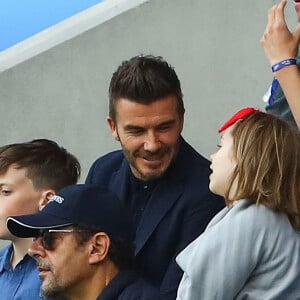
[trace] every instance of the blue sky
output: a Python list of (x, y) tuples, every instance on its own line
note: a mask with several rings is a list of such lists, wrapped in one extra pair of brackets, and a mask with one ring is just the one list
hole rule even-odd
[(43, 30), (73, 15), (94, 5), (107, 0), (0, 0), (0, 51), (4, 50), (17, 43), (33, 35), (38, 32)]

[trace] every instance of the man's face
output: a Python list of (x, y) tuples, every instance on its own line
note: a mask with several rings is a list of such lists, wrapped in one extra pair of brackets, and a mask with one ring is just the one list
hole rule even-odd
[(115, 138), (120, 141), (125, 156), (129, 163), (134, 176), (145, 181), (155, 179), (161, 177), (167, 170), (177, 153), (179, 137), (183, 128), (183, 117), (179, 116), (177, 108), (177, 99), (173, 95), (159, 100), (147, 105), (138, 103), (123, 98), (116, 100), (116, 122), (108, 118), (109, 125), (112, 133)]
[(32, 182), (26, 175), (26, 168), (18, 169), (14, 166), (10, 166), (5, 174), (0, 175), (0, 239), (5, 239), (13, 241), (16, 239), (8, 230), (6, 226), (6, 220), (8, 216), (14, 215), (18, 215), (34, 213), (39, 210), (39, 201), (42, 197), (42, 192), (35, 189)]
[[(52, 232), (47, 234), (50, 235), (52, 248), (48, 249), (45, 248), (41, 237), (36, 238), (28, 251), (29, 255), (33, 256), (37, 261), (37, 265), (40, 279), (42, 280), (41, 291), (43, 296), (55, 299), (61, 299), (63, 296), (68, 298), (75, 295), (81, 299), (80, 297), (79, 297), (88, 278), (89, 267), (88, 260), (88, 249), (87, 245), (79, 245), (75, 237), (74, 232), (69, 232)], [(70, 229), (70, 227), (65, 227), (63, 229)]]

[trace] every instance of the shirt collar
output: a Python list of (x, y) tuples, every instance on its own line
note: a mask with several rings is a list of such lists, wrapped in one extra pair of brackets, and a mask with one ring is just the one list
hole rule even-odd
[(144, 181), (135, 177), (132, 173), (131, 169), (130, 171), (130, 190), (133, 192), (145, 189), (152, 190), (156, 185), (158, 181), (159, 180)]
[(13, 245), (11, 244), (5, 248), (3, 254), (1, 258), (0, 256), (0, 272), (2, 272), (4, 270), (9, 270), (11, 266), (10, 262), (11, 260), (11, 256), (13, 249)]

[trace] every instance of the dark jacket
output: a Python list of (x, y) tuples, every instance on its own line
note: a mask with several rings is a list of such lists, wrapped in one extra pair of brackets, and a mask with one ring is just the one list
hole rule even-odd
[(129, 271), (120, 271), (112, 280), (97, 298), (96, 300), (159, 300), (160, 298), (158, 290), (151, 285), (143, 279), (133, 272)]
[[(178, 155), (163, 177), (161, 177), (150, 198), (136, 232), (136, 256), (139, 270), (159, 287), (163, 299), (175, 299), (177, 290), (182, 274), (175, 261), (176, 255), (200, 234), (214, 215), (225, 206), (222, 198), (211, 193), (208, 188), (210, 171), (209, 166), (209, 161), (203, 157), (181, 138)], [(86, 182), (106, 186), (112, 191), (116, 193), (121, 201), (126, 201), (129, 177), (129, 165), (121, 150), (110, 153), (96, 160), (90, 170)]]

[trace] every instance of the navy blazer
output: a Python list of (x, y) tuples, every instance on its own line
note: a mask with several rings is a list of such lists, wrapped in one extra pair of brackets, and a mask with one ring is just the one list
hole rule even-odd
[(97, 298), (96, 300), (160, 300), (160, 296), (157, 290), (146, 281), (138, 276), (138, 275), (131, 271), (125, 270), (120, 270), (118, 274), (112, 279)]
[[(165, 174), (161, 177), (148, 202), (136, 232), (136, 256), (138, 268), (142, 274), (150, 279), (159, 287), (163, 299), (175, 299), (178, 286), (183, 273), (175, 262), (176, 255), (192, 241), (202, 233), (213, 216), (224, 207), (224, 199), (212, 193), (208, 189), (210, 172), (209, 161), (199, 154), (181, 137), (178, 155)], [(129, 165), (120, 149), (105, 155), (94, 162), (87, 176), (86, 183), (98, 184), (106, 186), (112, 191), (116, 193), (121, 201), (125, 202), (129, 185), (129, 176), (130, 172)]]

